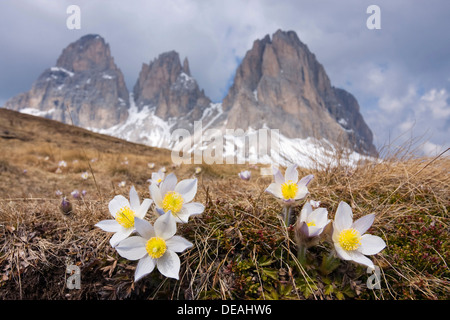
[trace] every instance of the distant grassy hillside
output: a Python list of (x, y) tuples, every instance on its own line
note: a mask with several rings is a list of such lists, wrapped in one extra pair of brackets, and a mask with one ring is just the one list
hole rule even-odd
[[(369, 213), (376, 213), (375, 222), (368, 232), (383, 238), (388, 246), (380, 253), (370, 257), (381, 269), (381, 289), (368, 289), (366, 283), (369, 276), (364, 267), (329, 257), (332, 247), (325, 239), (309, 250), (307, 264), (299, 264), (292, 226), (287, 229), (279, 217), (282, 206), (265, 190), (273, 178), (260, 175), (258, 166), (242, 165), (172, 165), (170, 151), (127, 142), (49, 120), (0, 109), (0, 299), (282, 299), (450, 299), (449, 189), (450, 177), (450, 161), (448, 157), (398, 160), (392, 159), (383, 162), (363, 164), (357, 167), (330, 167), (319, 170), (299, 169), (299, 176), (314, 174), (307, 199), (320, 201), (332, 219), (341, 200), (350, 204), (356, 218)], [(136, 262), (121, 258), (109, 244), (109, 234), (93, 226), (99, 221), (110, 218), (108, 203), (118, 193), (127, 197), (131, 186), (135, 186), (141, 198), (150, 198), (147, 179), (161, 167), (176, 174), (179, 180), (195, 176), (200, 180), (196, 200), (206, 206), (205, 212), (179, 227), (178, 233), (194, 243), (194, 247), (180, 254), (181, 263), (180, 280), (166, 279), (156, 270), (136, 284), (133, 279)], [(81, 290), (66, 288), (66, 267), (69, 263), (79, 266), (81, 271)], [(73, 207), (73, 212), (65, 216), (59, 209), (61, 198), (58, 191), (67, 196)], [(237, 174), (245, 168), (253, 172), (250, 181), (242, 181)], [(87, 192), (83, 198), (75, 199), (70, 193), (75, 190)], [(146, 217), (152, 223), (156, 217), (152, 207)], [(81, 176), (84, 172), (89, 173), (86, 180)], [(301, 206), (293, 212), (299, 213)]]

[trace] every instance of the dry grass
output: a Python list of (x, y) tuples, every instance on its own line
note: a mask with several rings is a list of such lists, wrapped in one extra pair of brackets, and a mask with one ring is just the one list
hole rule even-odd
[[(121, 258), (109, 245), (110, 235), (93, 226), (98, 221), (109, 218), (108, 203), (116, 193), (128, 196), (129, 187), (134, 184), (141, 197), (149, 197), (147, 178), (162, 165), (182, 179), (194, 176), (195, 165), (171, 166), (169, 151), (136, 145), (46, 120), (0, 110), (0, 148), (0, 289), (0, 299), (306, 299), (446, 299), (450, 298), (449, 241), (449, 186), (450, 158), (442, 156), (436, 159), (393, 158), (380, 163), (366, 163), (354, 168), (339, 166), (312, 170), (300, 169), (300, 175), (314, 174), (308, 199), (320, 200), (332, 218), (339, 202), (344, 200), (351, 205), (356, 218), (369, 213), (376, 213), (376, 220), (369, 232), (380, 236), (387, 242), (387, 248), (372, 258), (382, 271), (382, 290), (369, 290), (366, 286), (367, 273), (364, 268), (345, 261), (331, 260), (335, 265), (331, 271), (324, 268), (322, 262), (332, 250), (328, 242), (323, 241), (309, 251), (309, 263), (303, 266), (298, 262), (292, 228), (286, 229), (278, 216), (281, 206), (264, 191), (272, 177), (261, 177), (257, 168), (251, 168), (253, 178), (247, 182), (238, 179), (237, 173), (248, 166), (217, 165), (213, 166), (202, 165), (196, 201), (206, 204), (205, 212), (179, 228), (179, 233), (194, 243), (194, 247), (180, 255), (182, 263), (179, 281), (165, 279), (157, 271), (135, 284), (132, 280), (136, 263)], [(81, 270), (81, 290), (69, 290), (66, 286), (66, 268), (67, 264), (77, 264)], [(59, 209), (61, 197), (54, 194), (59, 189), (72, 201), (73, 213), (65, 216)], [(88, 191), (84, 198), (77, 200), (70, 197), (70, 192), (75, 189)], [(59, 160), (66, 160), (67, 166), (57, 173)], [(83, 171), (91, 173), (87, 181), (80, 178)], [(146, 217), (152, 222), (156, 217), (152, 210)], [(127, 181), (124, 189), (118, 186), (119, 181)], [(155, 169), (149, 169), (147, 163), (156, 163)]]

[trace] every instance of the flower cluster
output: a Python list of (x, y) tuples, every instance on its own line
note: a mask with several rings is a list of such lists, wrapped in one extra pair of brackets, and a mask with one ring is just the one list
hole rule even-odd
[[(340, 259), (357, 262), (374, 270), (374, 263), (365, 255), (373, 255), (378, 253), (385, 248), (386, 244), (380, 237), (364, 233), (370, 228), (374, 221), (376, 215), (372, 214), (366, 215), (353, 222), (352, 208), (346, 203), (342, 201), (339, 204), (333, 221), (328, 218), (328, 211), (324, 208), (320, 208), (320, 202), (314, 201), (310, 201), (305, 203), (297, 220), (295, 226), (295, 233), (298, 245), (299, 261), (304, 262), (306, 250), (317, 243), (321, 235), (328, 229), (332, 229), (331, 238), (335, 252)], [(286, 168), (285, 176), (277, 169), (274, 170), (274, 178), (275, 182), (269, 185), (266, 191), (274, 196), (284, 204), (284, 215), (286, 226), (289, 226), (290, 216), (292, 207), (309, 194), (307, 186), (314, 176), (309, 175), (298, 181), (298, 173), (295, 165), (291, 165)]]
[[(141, 202), (134, 186), (131, 187), (128, 200), (122, 195), (115, 196), (109, 203), (109, 210), (113, 219), (99, 221), (96, 226), (107, 232), (114, 233), (110, 240), (110, 244), (123, 257), (129, 260), (139, 260), (134, 277), (135, 281), (152, 272), (155, 267), (166, 277), (178, 279), (180, 267), (180, 260), (177, 254), (193, 246), (191, 242), (179, 236), (175, 235), (177, 230), (177, 223), (187, 223), (190, 216), (201, 214), (204, 210), (204, 204), (192, 202), (197, 192), (197, 179), (187, 179), (179, 182), (173, 172), (165, 177), (163, 170), (153, 174), (150, 182), (149, 191), (152, 199), (146, 198)], [(145, 218), (146, 215), (153, 203), (158, 217), (152, 226)]]

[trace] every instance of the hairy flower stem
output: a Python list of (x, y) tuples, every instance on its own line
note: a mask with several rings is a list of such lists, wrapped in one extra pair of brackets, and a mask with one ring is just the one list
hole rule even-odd
[(298, 244), (297, 253), (297, 258), (299, 262), (302, 266), (305, 266), (307, 262), (306, 253), (307, 255), (307, 247), (303, 244)]
[(285, 205), (283, 209), (283, 217), (285, 224), (286, 227), (289, 227), (292, 214), (292, 206), (286, 205)]

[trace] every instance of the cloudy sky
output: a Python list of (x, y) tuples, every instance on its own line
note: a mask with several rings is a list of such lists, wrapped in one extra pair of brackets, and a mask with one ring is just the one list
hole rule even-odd
[[(132, 90), (143, 62), (147, 63), (164, 51), (175, 50), (189, 58), (191, 73), (213, 101), (221, 101), (226, 94), (239, 63), (254, 41), (279, 29), (295, 31), (323, 65), (333, 85), (350, 91), (359, 102), (363, 116), (373, 132), (377, 148), (413, 140), (418, 142), (418, 150), (433, 155), (450, 146), (450, 0), (420, 0), (336, 0), (248, 1), (241, 0), (201, 1), (156, 1), (34, 0), (1, 0), (0, 8), (0, 105), (16, 94), (29, 90), (32, 84), (45, 69), (54, 65), (63, 48), (87, 33), (100, 34), (109, 44), (116, 63), (124, 73), (128, 88)], [(69, 30), (66, 26), (67, 6), (77, 4), (81, 10), (81, 30)], [(369, 30), (366, 25), (368, 5), (377, 4), (381, 11), (381, 29)]]

